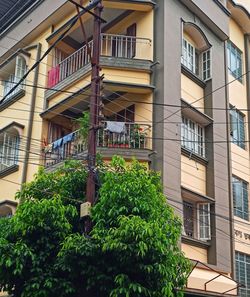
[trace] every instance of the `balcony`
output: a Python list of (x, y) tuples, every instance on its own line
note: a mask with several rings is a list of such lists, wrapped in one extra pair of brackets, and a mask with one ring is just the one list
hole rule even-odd
[[(148, 54), (151, 48), (151, 40), (147, 38), (142, 38), (124, 35), (105, 34), (101, 34), (101, 55), (104, 60), (106, 56), (107, 57), (114, 58), (121, 58), (126, 65), (126, 61), (133, 60), (132, 66), (137, 60), (148, 60)], [(90, 59), (87, 50), (87, 45), (85, 45), (63, 60), (48, 72), (48, 88), (52, 88), (56, 85), (72, 75), (90, 63)], [(88, 43), (91, 53), (93, 52), (93, 42), (92, 40)], [(103, 61), (101, 60), (101, 65), (104, 61)]]
[[(122, 127), (123, 132), (111, 132), (109, 128), (116, 122), (105, 122), (105, 128), (98, 129), (97, 138), (97, 142), (98, 152), (102, 154), (104, 158), (110, 158), (115, 154), (121, 155), (126, 158), (130, 159), (133, 157), (146, 161), (148, 160), (151, 147), (150, 135), (151, 131), (151, 126), (142, 124), (130, 123), (120, 123), (115, 129), (119, 129)], [(46, 168), (51, 168), (55, 165), (68, 159), (73, 159), (86, 160), (87, 154), (87, 144), (85, 139), (81, 135), (81, 130), (77, 130), (59, 139), (58, 139), (44, 148), (44, 163)]]

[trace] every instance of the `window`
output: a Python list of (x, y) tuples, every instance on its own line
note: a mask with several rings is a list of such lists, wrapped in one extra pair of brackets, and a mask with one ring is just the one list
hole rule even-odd
[(242, 52), (230, 41), (227, 42), (228, 61), (228, 68), (233, 77), (234, 77), (241, 82), (242, 82)]
[(17, 132), (13, 132), (15, 131), (13, 128), (12, 132), (3, 132), (0, 136), (0, 171), (2, 171), (14, 165), (17, 165), (18, 157), (19, 140), (19, 136)]
[(204, 143), (205, 137), (205, 128), (187, 118), (183, 116), (182, 116), (181, 137), (181, 141), (182, 147), (186, 148), (192, 152), (197, 154), (203, 157), (205, 157), (205, 141)]
[(185, 39), (183, 39), (183, 49), (182, 62), (184, 66), (185, 66), (194, 73), (195, 73), (195, 50), (194, 46)]
[(135, 105), (132, 105), (120, 111), (115, 114), (108, 117), (109, 120), (114, 121), (125, 122), (129, 123), (133, 123), (134, 121), (135, 109)]
[(240, 288), (239, 291), (239, 296), (244, 297), (250, 296), (250, 255), (245, 254), (238, 252), (236, 252), (235, 255), (235, 266), (236, 280), (240, 283), (246, 286), (244, 287), (246, 288)]
[(183, 214), (184, 220), (184, 227), (185, 235), (189, 237), (197, 239), (206, 241), (211, 239), (211, 232), (210, 211), (210, 204), (208, 203), (195, 203), (184, 201), (183, 210), (184, 216)]
[(235, 216), (239, 217), (243, 219), (248, 220), (249, 218), (248, 199), (248, 186), (247, 182), (237, 178), (238, 177), (233, 177), (232, 180), (233, 196), (234, 208), (234, 212)]
[[(17, 56), (16, 58), (14, 67), (11, 74), (7, 77), (4, 83), (3, 97), (4, 96), (6, 96), (9, 92), (20, 80), (24, 75), (26, 71), (26, 62), (24, 58), (20, 56)], [(20, 84), (13, 92), (6, 97), (6, 99), (8, 99), (20, 91), (24, 89), (24, 85), (22, 84)]]
[(244, 149), (245, 149), (245, 128), (244, 121), (245, 117), (243, 113), (239, 112), (237, 109), (233, 109), (231, 106), (230, 113), (230, 131), (232, 142), (236, 144), (240, 147)]
[(185, 39), (183, 39), (182, 60), (182, 64), (185, 66), (192, 72), (197, 76), (198, 76), (203, 80), (205, 81), (211, 78), (211, 53), (210, 49), (209, 49), (205, 51), (201, 52)]
[(211, 54), (210, 50), (208, 50), (202, 53), (202, 64), (203, 76), (203, 80), (205, 81), (211, 78)]

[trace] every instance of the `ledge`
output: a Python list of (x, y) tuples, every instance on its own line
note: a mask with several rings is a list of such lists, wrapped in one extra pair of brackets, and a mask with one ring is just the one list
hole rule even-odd
[[(112, 68), (119, 69), (125, 69), (143, 71), (150, 73), (151, 73), (151, 71), (152, 61), (148, 60), (138, 59), (132, 59), (118, 58), (101, 56), (100, 61), (101, 68), (102, 67)], [(67, 88), (71, 85), (78, 81), (82, 80), (84, 76), (91, 72), (91, 64), (89, 63), (78, 70), (71, 75), (60, 82), (51, 88), (46, 90), (45, 93), (45, 99), (48, 100), (52, 97), (58, 93), (58, 90), (63, 90)]]
[(25, 95), (25, 90), (19, 90), (16, 94), (12, 95), (9, 99), (5, 99), (0, 105), (0, 111), (4, 110), (5, 109), (17, 101)]
[(14, 165), (12, 166), (11, 166), (1, 171), (0, 172), (0, 178), (2, 178), (15, 172), (19, 170), (19, 165)]
[(126, 58), (120, 58), (105, 56), (101, 56), (100, 61), (100, 65), (106, 67), (111, 68), (124, 69), (122, 68), (129, 69), (134, 69), (142, 71), (152, 72), (151, 67), (153, 63), (149, 60), (143, 59), (130, 58), (132, 59)]
[(203, 248), (207, 248), (211, 246), (211, 243), (209, 242), (196, 239), (183, 235), (182, 235), (181, 239), (182, 243), (190, 244), (190, 245)]
[(189, 78), (194, 82), (204, 89), (206, 87), (206, 83), (191, 71), (185, 66), (182, 63), (181, 65), (181, 70), (182, 74), (186, 75)]
[(204, 195), (201, 194), (183, 186), (181, 186), (181, 190), (182, 196), (183, 198), (188, 199), (195, 200), (196, 202), (200, 202), (202, 201), (211, 203), (215, 203), (215, 199), (211, 197)]
[(191, 158), (189, 159), (194, 160), (206, 166), (208, 163), (208, 159), (207, 159), (204, 157), (200, 156), (197, 154), (193, 152), (186, 148), (182, 147), (181, 149), (181, 153), (185, 156)]
[[(97, 153), (101, 154), (101, 156), (105, 159), (111, 159), (115, 155), (121, 156), (126, 160), (131, 160), (135, 158), (140, 161), (149, 162), (151, 161), (150, 156), (152, 152), (150, 149), (131, 149), (113, 148), (109, 148), (97, 147)], [(50, 166), (45, 167), (46, 172), (51, 172), (55, 170), (63, 164), (67, 159), (63, 160), (58, 161), (60, 162), (55, 163)], [(87, 160), (87, 149), (86, 151), (71, 157), (71, 159), (76, 160)]]
[(98, 154), (99, 153), (105, 158), (111, 159), (114, 155), (122, 156), (125, 160), (131, 160), (134, 158), (135, 158), (140, 161), (144, 161), (149, 162), (150, 160), (150, 155), (152, 152), (151, 150), (147, 149), (132, 149), (112, 148), (104, 148), (98, 147), (97, 150)]
[(192, 119), (198, 123), (203, 125), (204, 126), (208, 126), (208, 125), (213, 123), (213, 119), (207, 115), (203, 112), (202, 112), (194, 106), (189, 103), (183, 99), (181, 99), (182, 111), (183, 114), (188, 116), (191, 120)]

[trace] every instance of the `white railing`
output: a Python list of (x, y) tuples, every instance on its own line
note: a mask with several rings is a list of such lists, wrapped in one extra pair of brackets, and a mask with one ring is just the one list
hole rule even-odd
[(112, 57), (132, 59), (134, 58), (143, 59), (147, 59), (149, 54), (149, 50), (151, 45), (151, 40), (147, 38), (142, 38), (131, 36), (122, 35), (106, 34), (102, 34), (101, 39), (102, 37), (101, 48), (101, 54), (104, 56), (108, 56)]
[[(65, 59), (60, 63), (59, 62), (60, 73), (59, 80), (61, 81), (80, 69), (89, 63), (90, 61), (87, 45), (84, 45), (84, 46), (75, 52)], [(93, 40), (88, 43), (91, 53), (92, 55), (93, 49)]]
[(19, 85), (8, 95), (7, 95), (18, 82), (21, 79), (14, 76), (11, 76), (9, 79), (9, 80), (4, 81), (3, 88), (3, 98), (4, 96), (7, 101), (9, 99), (16, 94), (21, 90), (25, 90), (25, 88), (24, 83)]
[[(130, 36), (123, 35), (105, 34), (101, 34), (101, 55), (111, 57), (117, 58), (136, 59), (150, 59), (151, 40), (147, 38), (142, 38)], [(56, 66), (49, 71), (48, 76), (48, 87), (51, 88), (61, 81), (68, 77), (86, 65), (90, 63), (90, 58), (87, 50), (87, 46), (85, 44), (84, 46), (72, 54), (62, 61)], [(93, 40), (88, 43), (91, 54), (93, 51)]]
[[(109, 131), (105, 128), (99, 129), (97, 133), (97, 146), (100, 148), (142, 149), (150, 149), (150, 138), (149, 136), (151, 127), (149, 125), (145, 125), (133, 123), (124, 123), (125, 127), (124, 131), (121, 133), (114, 133)], [(87, 152), (86, 140), (84, 140), (79, 129), (67, 135), (66, 136), (55, 141), (49, 145), (44, 148), (44, 152), (45, 166), (48, 167), (70, 158), (77, 158)]]

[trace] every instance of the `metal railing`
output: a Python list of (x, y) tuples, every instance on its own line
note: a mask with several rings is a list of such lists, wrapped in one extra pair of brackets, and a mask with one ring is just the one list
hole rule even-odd
[[(121, 133), (117, 133), (111, 132), (105, 128), (99, 129), (97, 135), (97, 146), (100, 148), (109, 148), (132, 149), (150, 149), (150, 137), (149, 137), (151, 126), (142, 124), (130, 123), (124, 123), (124, 131)], [(48, 167), (70, 158), (78, 158), (82, 155), (84, 156), (87, 151), (87, 147), (86, 142), (81, 135), (81, 130), (77, 130), (61, 138), (50, 144), (44, 148), (44, 152), (45, 166)]]
[[(142, 38), (130, 36), (123, 35), (105, 34), (101, 34), (101, 55), (110, 57), (132, 59), (149, 59), (149, 52), (151, 45), (151, 40), (147, 38)], [(61, 81), (70, 76), (77, 71), (85, 66), (90, 63), (90, 59), (87, 50), (87, 46), (85, 45), (62, 61), (56, 66), (51, 69), (48, 73), (48, 87), (52, 87)], [(91, 53), (93, 52), (93, 42), (92, 40), (88, 43)]]

